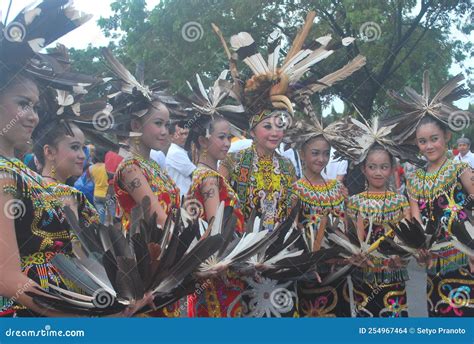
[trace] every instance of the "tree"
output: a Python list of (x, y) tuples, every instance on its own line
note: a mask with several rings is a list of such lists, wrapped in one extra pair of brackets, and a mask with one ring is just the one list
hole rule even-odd
[[(185, 80), (193, 80), (197, 71), (211, 82), (227, 64), (221, 45), (211, 29), (212, 21), (219, 26), (228, 40), (232, 34), (247, 30), (262, 48), (263, 53), (267, 37), (275, 28), (279, 28), (287, 37), (287, 44), (293, 38), (307, 11), (316, 9), (317, 21), (309, 37), (315, 38), (330, 33), (336, 39), (351, 36), (358, 38), (355, 44), (340, 50), (324, 62), (317, 64), (314, 69), (315, 77), (335, 70), (360, 53), (367, 57), (367, 65), (344, 82), (314, 97), (315, 107), (325, 104), (335, 95), (347, 102), (355, 104), (363, 114), (369, 116), (375, 113), (382, 113), (387, 108), (385, 91), (391, 88), (399, 90), (407, 85), (419, 89), (423, 70), (429, 68), (433, 89), (449, 79), (448, 70), (454, 61), (461, 63), (472, 56), (472, 43), (467, 40), (453, 39), (449, 34), (451, 29), (455, 27), (467, 36), (472, 30), (470, 0), (391, 0), (387, 1), (369, 0), (296, 0), (257, 1), (253, 0), (163, 0), (151, 11), (146, 11), (145, 0), (117, 0), (110, 5), (114, 13), (111, 17), (99, 19), (99, 24), (108, 36), (118, 38), (117, 29), (123, 32), (115, 51), (132, 71), (137, 61), (144, 61), (147, 80), (150, 84), (153, 79), (170, 79), (173, 90), (186, 92)], [(469, 68), (464, 69), (469, 77), (473, 71)], [(81, 56), (74, 54), (75, 59), (81, 60)], [(87, 53), (94, 53), (91, 47)]]

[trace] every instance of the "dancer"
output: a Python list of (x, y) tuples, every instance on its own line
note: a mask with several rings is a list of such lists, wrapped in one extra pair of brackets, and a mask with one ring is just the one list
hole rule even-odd
[[(198, 207), (202, 219), (208, 222), (216, 215), (219, 205), (223, 202), (224, 206), (232, 206), (236, 220), (235, 229), (237, 235), (242, 235), (244, 228), (244, 217), (236, 194), (227, 181), (218, 171), (218, 162), (225, 158), (230, 146), (231, 133), (238, 129), (234, 126), (239, 124), (239, 119), (244, 116), (244, 108), (232, 95), (232, 84), (226, 81), (228, 70), (222, 72), (211, 88), (203, 94), (203, 89), (191, 86), (193, 97), (190, 117), (185, 124), (190, 130), (185, 148), (189, 151), (195, 146), (197, 168), (193, 173), (191, 187), (184, 205), (184, 209)], [(215, 271), (202, 277), (206, 287), (202, 292), (188, 296), (188, 317), (240, 317), (241, 311), (240, 303), (235, 301), (242, 291), (243, 284), (234, 271)], [(201, 78), (197, 76), (198, 85), (202, 85)]]
[(38, 123), (39, 92), (36, 80), (40, 78), (55, 82), (54, 75), (49, 74), (47, 69), (38, 68), (32, 62), (33, 57), (38, 58), (40, 46), (34, 42), (41, 38), (45, 46), (87, 21), (91, 17), (78, 12), (70, 3), (45, 0), (33, 8), (25, 8), (13, 21), (22, 25), (0, 26), (8, 29), (0, 31), (0, 127), (9, 129), (0, 137), (0, 208), (6, 211), (4, 215), (0, 216), (1, 241), (0, 246), (0, 274), (2, 278), (0, 293), (3, 297), (0, 314), (6, 316), (59, 316), (64, 314), (44, 308), (36, 304), (26, 292), (38, 293), (36, 287), (48, 289), (51, 284), (67, 289), (78, 290), (73, 282), (65, 278), (61, 274), (51, 263), (51, 259), (59, 252), (71, 254), (71, 238), (67, 223), (62, 212), (62, 205), (59, 199), (48, 192), (41, 176), (27, 168), (22, 162), (14, 157), (14, 147), (26, 145)]
[[(309, 33), (315, 16), (315, 12), (309, 12), (304, 25), (294, 40), (280, 68), (278, 65), (281, 35), (277, 30), (269, 36), (268, 64), (256, 50), (254, 41), (250, 34), (243, 32), (231, 37), (231, 45), (238, 55), (252, 70), (253, 76), (245, 82), (243, 93), (243, 103), (247, 113), (252, 115), (249, 128), (253, 143), (251, 147), (229, 155), (221, 165), (220, 171), (230, 182), (241, 202), (245, 220), (248, 220), (253, 211), (261, 217), (262, 229), (272, 231), (276, 224), (283, 221), (288, 215), (291, 208), (290, 189), (296, 178), (294, 167), (290, 161), (276, 153), (287, 129), (291, 126), (294, 114), (292, 102), (297, 96), (305, 92), (297, 87), (298, 82), (310, 67), (335, 52), (327, 47), (330, 39), (323, 37), (316, 39), (322, 46), (315, 50), (301, 50), (304, 42)], [(298, 302), (294, 282), (279, 283), (269, 279), (246, 279), (250, 286), (243, 294), (243, 313), (247, 316), (261, 317), (266, 316), (298, 316), (297, 307)], [(268, 294), (275, 298), (285, 297), (291, 300), (282, 307), (266, 300), (263, 296)], [(341, 75), (336, 73), (328, 75), (327, 83), (317, 83), (321, 85), (332, 85)], [(316, 84), (307, 85), (306, 91), (315, 92), (319, 88)], [(349, 63), (349, 68), (360, 63), (362, 57), (358, 57)], [(345, 45), (350, 44), (354, 39), (348, 38), (343, 40)], [(280, 292), (272, 293), (276, 289)]]
[[(332, 130), (334, 125), (324, 128), (318, 119), (312, 107), (309, 97), (305, 96), (301, 101), (302, 109), (308, 117), (306, 121), (297, 122), (293, 129), (289, 130), (289, 140), (299, 149), (303, 164), (303, 176), (292, 185), (292, 204), (295, 205), (299, 199), (301, 206), (298, 221), (298, 225), (304, 233), (305, 249), (311, 253), (320, 250), (327, 225), (338, 225), (343, 231), (345, 226), (345, 199), (347, 195), (347, 191), (341, 182), (336, 180), (324, 180), (322, 173), (330, 159), (331, 146), (330, 142), (333, 136), (338, 134)], [(350, 309), (349, 291), (346, 278), (337, 279), (329, 285), (321, 285), (321, 280), (329, 275), (332, 265), (319, 265), (317, 271), (320, 280), (315, 279), (314, 274), (310, 280), (298, 281), (299, 313), (301, 317), (347, 317), (351, 316)]]
[[(431, 98), (428, 70), (423, 73), (423, 91), (421, 96), (411, 89), (407, 91), (415, 95), (408, 101), (393, 90), (389, 94), (396, 102), (396, 106), (407, 112), (394, 118), (391, 122), (396, 124), (397, 139), (401, 142), (415, 139), (420, 152), (427, 161), (425, 168), (417, 169), (412, 178), (408, 180), (407, 190), (409, 196), (412, 215), (422, 224), (438, 226), (436, 243), (442, 242), (452, 236), (453, 223), (468, 221), (468, 213), (472, 212), (474, 188), (472, 170), (467, 163), (452, 160), (447, 157), (447, 145), (451, 137), (448, 124), (453, 120), (452, 113), (458, 112), (471, 122), (474, 118), (474, 114), (458, 109), (451, 103), (469, 93), (459, 83), (464, 79), (461, 74), (451, 79)], [(473, 316), (474, 284), (474, 258), (460, 251), (449, 244), (432, 252), (420, 251), (419, 260), (427, 264), (428, 280), (427, 284), (428, 312), (430, 317), (462, 316)], [(460, 298), (469, 301), (460, 303)]]
[[(137, 76), (139, 81), (116, 59), (108, 49), (103, 49), (103, 53), (112, 71), (119, 79), (120, 86), (118, 92), (114, 93), (111, 102), (118, 117), (122, 116), (123, 121), (127, 124), (130, 138), (130, 154), (119, 164), (114, 179), (114, 188), (116, 197), (122, 213), (122, 226), (125, 231), (129, 231), (131, 224), (131, 211), (137, 204), (141, 204), (145, 196), (150, 199), (150, 213), (157, 213), (156, 223), (163, 227), (169, 214), (180, 205), (180, 192), (174, 182), (158, 164), (149, 157), (151, 149), (160, 150), (167, 145), (167, 138), (170, 122), (169, 118), (170, 114), (169, 107), (178, 105), (171, 97), (156, 89), (152, 90), (143, 84), (143, 75)], [(180, 311), (178, 303), (149, 314), (153, 316), (180, 317)]]

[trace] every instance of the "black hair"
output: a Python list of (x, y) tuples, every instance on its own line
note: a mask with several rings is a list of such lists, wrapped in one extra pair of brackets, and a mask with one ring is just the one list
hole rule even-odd
[(436, 118), (428, 115), (429, 116), (424, 116), (420, 121), (417, 127), (417, 131), (422, 125), (429, 124), (433, 124), (437, 126), (444, 134), (446, 134), (450, 131), (449, 130), (448, 126)]
[(102, 147), (97, 147), (96, 145), (93, 156), (93, 163), (101, 163), (105, 162), (105, 156), (107, 152), (107, 150)]
[(170, 135), (173, 135), (176, 131), (176, 127), (178, 127), (182, 129), (189, 129), (188, 121), (180, 120), (182, 121), (176, 121), (171, 123), (169, 130)]
[(330, 148), (331, 148), (331, 144), (322, 134), (320, 135), (319, 135), (312, 137), (304, 142), (301, 146), (301, 151), (304, 151), (307, 146), (311, 143), (318, 139), (321, 139), (327, 142)]
[[(33, 152), (40, 163), (43, 167), (45, 163), (44, 146), (47, 145), (56, 147), (59, 142), (66, 136), (68, 135), (68, 131), (64, 123), (57, 121), (53, 121), (42, 127), (37, 127), (33, 133), (32, 137), (34, 143), (33, 148)], [(70, 124), (71, 126), (75, 126), (74, 124)]]
[(26, 72), (22, 71), (17, 71), (9, 70), (5, 68), (0, 68), (0, 94), (1, 94), (6, 91), (9, 87), (13, 86), (25, 81), (30, 81), (34, 83), (36, 86), (36, 83), (33, 77), (29, 76)]
[(185, 122), (184, 126), (182, 128), (190, 130), (185, 144), (185, 150), (190, 150), (193, 143), (197, 149), (201, 148), (199, 141), (199, 137), (206, 137), (207, 132), (212, 133), (214, 129), (214, 125), (218, 122), (222, 121), (226, 121), (226, 119), (222, 117), (217, 117), (213, 119), (211, 116), (196, 114), (193, 118)]
[(368, 156), (372, 153), (376, 151), (383, 151), (387, 153), (389, 157), (390, 163), (392, 168), (396, 166), (396, 161), (394, 156), (386, 149), (381, 145), (377, 143), (374, 143), (369, 149), (367, 155), (362, 164), (365, 167), (367, 160)]

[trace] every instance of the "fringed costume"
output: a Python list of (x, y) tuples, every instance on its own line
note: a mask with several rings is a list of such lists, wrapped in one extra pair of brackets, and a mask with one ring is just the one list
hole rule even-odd
[[(448, 159), (439, 170), (429, 173), (424, 169), (418, 169), (412, 179), (408, 181), (408, 193), (410, 198), (418, 204), (422, 219), (426, 223), (430, 219), (438, 219), (441, 226), (441, 229), (436, 240), (441, 241), (449, 237), (452, 232), (452, 225), (454, 221), (469, 221), (467, 211), (472, 212), (472, 205), (473, 201), (460, 182), (460, 176), (470, 168), (467, 164), (458, 162)], [(448, 245), (434, 252), (435, 256), (433, 266), (427, 271), (428, 275), (427, 290), (429, 316), (437, 317), (450, 316), (474, 316), (474, 276), (470, 271), (467, 255), (451, 245)]]
[[(59, 270), (50, 261), (57, 253), (72, 254), (71, 236), (68, 223), (62, 211), (63, 204), (59, 198), (57, 190), (48, 190), (41, 176), (26, 167), (20, 160), (0, 157), (0, 168), (2, 183), (2, 191), (13, 198), (7, 203), (6, 216), (14, 220), (17, 240), (21, 261), (21, 268), (23, 272), (43, 289), (48, 290), (50, 285), (59, 286), (67, 290), (80, 291), (71, 280), (64, 278)], [(2, 298), (1, 316), (39, 316), (36, 313), (15, 302), (14, 298), (10, 299)]]
[[(320, 230), (325, 231), (324, 224), (336, 218), (340, 219), (343, 228), (345, 213), (345, 198), (342, 192), (342, 183), (335, 180), (330, 180), (324, 183), (312, 184), (305, 177), (295, 182), (292, 187), (292, 198), (301, 201), (301, 207), (298, 222), (303, 228), (306, 241), (312, 244), (317, 234)], [(316, 281), (298, 281), (299, 313), (301, 317), (350, 317), (350, 300), (347, 279), (344, 277), (324, 286)], [(329, 265), (323, 265), (318, 268), (318, 273), (322, 279), (328, 275), (332, 267)], [(323, 228), (319, 227), (323, 224)]]
[[(370, 257), (375, 267), (357, 268), (352, 274), (354, 289), (354, 299), (357, 317), (407, 317), (407, 300), (405, 286), (405, 281), (409, 279), (406, 267), (395, 269), (389, 268), (389, 259), (384, 258)], [(404, 218), (404, 210), (408, 209), (409, 205), (406, 197), (390, 191), (384, 192), (370, 192), (366, 191), (350, 197), (347, 206), (348, 215), (355, 220), (359, 217), (363, 218), (366, 235), (371, 235), (367, 242), (369, 246), (384, 236), (394, 239), (394, 234), (388, 234), (390, 229), (389, 224), (396, 224)]]

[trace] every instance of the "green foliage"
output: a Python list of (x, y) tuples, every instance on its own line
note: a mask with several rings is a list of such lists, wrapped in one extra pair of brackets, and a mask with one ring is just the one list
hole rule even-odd
[[(423, 69), (430, 69), (432, 89), (436, 89), (449, 78), (448, 69), (454, 61), (461, 63), (472, 56), (472, 43), (466, 39), (454, 40), (449, 32), (455, 27), (467, 36), (472, 30), (470, 0), (434, 0), (384, 0), (280, 0), (266, 1), (244, 0), (162, 0), (152, 11), (146, 11), (145, 0), (118, 0), (110, 4), (114, 14), (109, 18), (101, 18), (98, 23), (107, 36), (120, 39), (114, 49), (121, 60), (133, 71), (137, 62), (143, 60), (145, 64), (146, 82), (151, 84), (156, 78), (169, 80), (174, 91), (186, 92), (185, 80), (194, 81), (194, 74), (199, 73), (208, 85), (228, 63), (220, 42), (210, 27), (212, 22), (217, 23), (227, 40), (234, 34), (243, 31), (251, 32), (266, 59), (265, 45), (268, 35), (276, 28), (280, 28), (286, 37), (286, 50), (308, 10), (317, 11), (317, 21), (309, 37), (314, 38), (331, 33), (335, 40), (348, 36), (358, 37), (357, 44), (338, 51), (325, 61), (316, 65), (315, 75), (322, 76), (335, 70), (360, 53), (367, 57), (367, 65), (346, 81), (314, 98), (315, 108), (319, 109), (334, 96), (338, 96), (346, 102), (356, 104), (366, 117), (387, 108), (385, 91), (391, 88), (399, 90), (408, 85), (420, 91)], [(76, 50), (72, 54), (77, 67), (100, 73), (105, 71), (103, 64), (95, 58), (98, 52), (96, 48), (90, 47), (83, 51)], [(363, 30), (368, 24), (372, 25), (374, 36)], [(471, 76), (472, 70), (466, 67), (465, 73)], [(240, 70), (247, 70), (243, 64), (239, 64)]]

